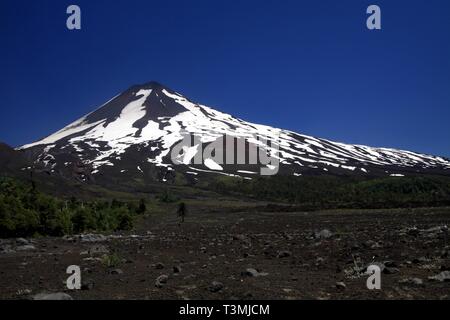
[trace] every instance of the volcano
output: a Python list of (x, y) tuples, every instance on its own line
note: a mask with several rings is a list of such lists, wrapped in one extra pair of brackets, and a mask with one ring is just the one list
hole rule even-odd
[[(132, 86), (97, 109), (45, 138), (18, 148), (22, 152), (38, 166), (52, 173), (86, 182), (113, 181), (117, 183), (134, 180), (170, 183), (177, 179), (196, 182), (204, 176), (223, 175), (251, 179), (267, 169), (273, 174), (297, 176), (326, 174), (331, 175), (397, 176), (427, 173), (450, 175), (450, 161), (446, 158), (390, 148), (380, 148), (336, 142), (264, 125), (251, 123), (204, 105), (192, 101), (180, 94), (156, 82), (150, 82), (145, 84)], [(260, 148), (275, 162), (263, 163), (251, 159), (250, 150)], [(246, 146), (244, 154), (240, 154), (234, 143), (231, 151), (226, 142), (228, 137)], [(181, 146), (174, 157), (173, 151), (189, 135), (193, 144)], [(217, 146), (205, 156), (203, 150), (213, 143)], [(230, 160), (220, 162), (222, 158)]]

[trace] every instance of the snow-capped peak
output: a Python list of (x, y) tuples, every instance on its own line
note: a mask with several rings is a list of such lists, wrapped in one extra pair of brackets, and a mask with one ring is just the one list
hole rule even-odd
[[(291, 131), (247, 122), (201, 104), (197, 104), (156, 82), (152, 82), (139, 86), (134, 86), (109, 101), (93, 112), (72, 123), (55, 133), (41, 140), (21, 147), (20, 150), (41, 149), (39, 160), (49, 154), (58, 158), (65, 154), (76, 154), (80, 162), (91, 167), (93, 173), (99, 173), (102, 168), (110, 166), (116, 167), (124, 171), (124, 156), (129, 158), (132, 151), (141, 153), (132, 157), (139, 164), (144, 163), (173, 170), (174, 164), (169, 155), (172, 149), (187, 133), (199, 137), (202, 144), (207, 144), (226, 136), (242, 139), (251, 144), (259, 144), (259, 138), (269, 140), (271, 147), (276, 149), (279, 162), (288, 174), (299, 176), (306, 171), (370, 174), (372, 172), (384, 172), (388, 175), (395, 175), (406, 170), (410, 172), (432, 170), (444, 171), (450, 169), (450, 163), (447, 159), (413, 152), (386, 148), (378, 148), (340, 143), (296, 133)], [(186, 149), (182, 162), (190, 173), (209, 171), (232, 175), (248, 176), (255, 173), (247, 167), (230, 169), (208, 158), (204, 160), (201, 166), (192, 165), (191, 161), (200, 150), (197, 145)]]

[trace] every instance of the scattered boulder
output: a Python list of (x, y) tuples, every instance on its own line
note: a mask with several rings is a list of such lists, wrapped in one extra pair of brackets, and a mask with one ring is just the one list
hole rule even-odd
[(414, 258), (412, 262), (415, 264), (425, 263), (430, 262), (430, 259), (429, 259), (425, 257), (420, 257), (418, 258)]
[(95, 245), (91, 247), (88, 252), (90, 255), (101, 254), (108, 254), (110, 252), (109, 250), (106, 246), (102, 245)]
[(444, 271), (434, 276), (430, 276), (428, 279), (432, 281), (445, 282), (446, 282), (450, 281), (450, 271)]
[(259, 273), (256, 269), (252, 268), (248, 268), (243, 272), (241, 274), (242, 276), (255, 277), (256, 277), (260, 274)]
[(382, 242), (378, 241), (378, 242), (371, 240), (369, 240), (365, 242), (364, 241), (363, 246), (366, 248), (374, 249), (378, 249), (383, 247)]
[(165, 268), (165, 265), (163, 263), (159, 262), (160, 263), (157, 263), (153, 265), (152, 266), (157, 270), (161, 270)]
[(120, 269), (114, 269), (110, 271), (110, 274), (115, 275), (123, 274), (123, 271)]
[(391, 267), (385, 267), (383, 271), (384, 274), (395, 274), (400, 272), (401, 271), (397, 268)]
[(94, 288), (95, 282), (92, 280), (83, 280), (81, 286), (81, 290), (86, 290), (84, 291), (92, 290)]
[(405, 285), (422, 286), (423, 284), (423, 280), (419, 278), (407, 278), (400, 280), (399, 283)]
[(321, 257), (317, 257), (315, 261), (317, 266), (321, 265), (325, 260), (325, 259)]
[(182, 266), (174, 266), (173, 269), (173, 273), (176, 274), (181, 273), (182, 268), (180, 267)]
[(5, 245), (1, 245), (0, 248), (0, 253), (5, 254), (9, 253), (13, 253), (16, 251), (12, 249), (11, 245), (7, 245), (7, 244)]
[(17, 251), (29, 251), (36, 250), (36, 247), (34, 245), (28, 244), (26, 245), (22, 245), (17, 247), (16, 250)]
[(19, 289), (18, 291), (17, 289), (16, 295), (19, 296), (29, 296), (32, 292), (32, 290), (30, 289)]
[(209, 287), (208, 290), (213, 293), (214, 293), (218, 292), (222, 290), (224, 286), (221, 282), (215, 281), (213, 281)]
[(65, 293), (59, 292), (57, 293), (43, 293), (37, 294), (32, 297), (33, 300), (73, 300), (73, 298), (69, 295)]
[(158, 288), (162, 288), (167, 282), (169, 278), (167, 275), (161, 275), (156, 279), (155, 284), (155, 286)]
[(406, 233), (411, 236), (416, 237), (420, 234), (420, 230), (416, 227), (411, 228), (407, 229)]
[(332, 237), (333, 235), (331, 231), (327, 229), (324, 229), (320, 231), (316, 231), (314, 234), (314, 238), (317, 239), (328, 239)]
[(83, 234), (79, 236), (82, 243), (83, 242), (103, 242), (107, 240), (106, 236), (99, 234)]
[(62, 239), (68, 242), (76, 242), (77, 240), (77, 238), (73, 236), (66, 235), (62, 237)]
[(282, 251), (278, 252), (277, 257), (278, 258), (284, 258), (289, 257), (293, 254), (291, 252), (286, 250), (287, 251)]
[(440, 234), (438, 233), (444, 232), (448, 232), (448, 227), (446, 225), (440, 226), (433, 227), (422, 231), (425, 233)]
[(269, 274), (267, 273), (262, 273), (257, 271), (256, 269), (252, 268), (248, 268), (243, 272), (241, 274), (242, 276), (251, 277), (255, 277), (266, 276)]
[(233, 240), (243, 241), (247, 240), (247, 237), (245, 235), (241, 234), (236, 234), (238, 235), (233, 235)]
[(24, 238), (17, 238), (16, 241), (17, 244), (20, 245), (26, 245), (30, 244), (30, 242)]
[(340, 290), (345, 290), (346, 288), (346, 284), (343, 282), (337, 282), (336, 284), (336, 288)]

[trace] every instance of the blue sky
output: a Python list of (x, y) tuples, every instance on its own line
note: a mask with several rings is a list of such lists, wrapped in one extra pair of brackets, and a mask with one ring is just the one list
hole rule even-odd
[[(271, 125), (342, 142), (393, 147), (446, 156), (450, 155), (450, 1), (442, 0), (417, 1), (389, 0), (304, 1), (296, 0), (233, 1), (211, 0), (172, 1), (102, 0), (45, 0), (23, 1), (2, 0), (0, 4), (0, 140), (16, 146), (36, 140), (55, 131), (92, 110), (131, 85), (156, 80), (194, 100), (250, 121)], [(80, 5), (82, 12), (82, 31), (66, 30), (66, 7), (71, 4)], [(371, 4), (380, 5), (382, 12), (382, 31), (369, 31), (366, 27), (366, 8)]]

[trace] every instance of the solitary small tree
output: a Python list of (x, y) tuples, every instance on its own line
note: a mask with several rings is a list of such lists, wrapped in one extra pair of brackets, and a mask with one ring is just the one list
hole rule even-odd
[(136, 213), (140, 214), (144, 214), (146, 211), (146, 206), (145, 201), (144, 199), (140, 199), (138, 209), (137, 207)]
[(178, 209), (177, 211), (178, 215), (181, 219), (181, 223), (183, 223), (184, 222), (187, 211), (186, 203), (182, 202), (180, 203), (179, 204)]

